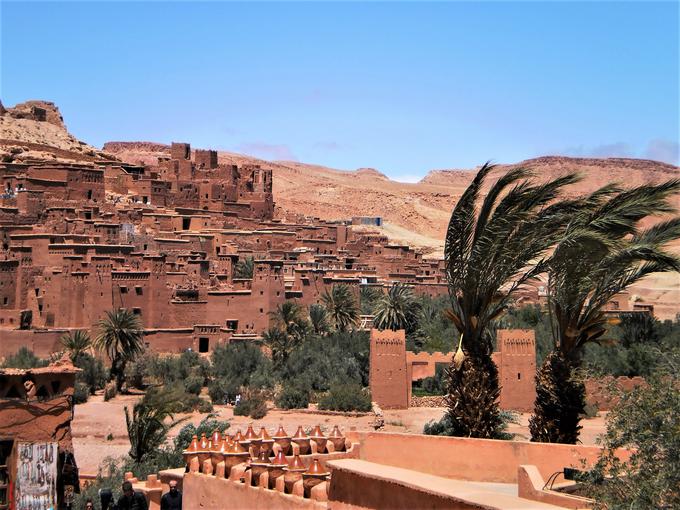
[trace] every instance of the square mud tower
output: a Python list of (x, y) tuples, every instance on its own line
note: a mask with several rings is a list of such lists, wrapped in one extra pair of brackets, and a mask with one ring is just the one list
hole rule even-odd
[(405, 331), (401, 330), (397, 331), (372, 329), (370, 335), (370, 375), (369, 380), (372, 400), (384, 409), (406, 409), (409, 405), (411, 384), (407, 369), (406, 358)]
[(520, 411), (531, 411), (534, 405), (535, 395), (536, 355), (535, 344), (535, 335), (534, 330), (516, 329), (503, 329), (497, 331), (497, 352), (493, 354), (499, 370), (499, 377), (501, 386), (500, 405), (502, 409), (508, 409)]
[(176, 160), (190, 160), (190, 144), (186, 143), (180, 143), (172, 142), (170, 150), (171, 159)]
[(207, 169), (212, 169), (217, 168), (218, 164), (218, 158), (217, 151), (213, 150), (195, 150), (195, 163), (198, 168)]

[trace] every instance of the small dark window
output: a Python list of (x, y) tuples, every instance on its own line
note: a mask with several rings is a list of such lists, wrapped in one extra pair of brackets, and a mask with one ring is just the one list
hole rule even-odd
[(128, 292), (128, 288), (125, 286), (120, 286), (120, 293), (125, 294), (129, 293)]
[(57, 380), (58, 381), (52, 381), (51, 383), (52, 393), (54, 394), (58, 394), (60, 389), (61, 383), (61, 382)]
[(142, 295), (143, 293), (143, 291), (142, 287), (135, 287), (135, 291), (137, 295)]
[(517, 379), (520, 380), (521, 380), (521, 373), (518, 373), (517, 375)]
[(141, 315), (142, 313), (141, 309), (139, 308), (133, 308), (133, 314), (137, 315)]
[(199, 340), (199, 353), (207, 353), (209, 350), (209, 338), (204, 337), (200, 337)]

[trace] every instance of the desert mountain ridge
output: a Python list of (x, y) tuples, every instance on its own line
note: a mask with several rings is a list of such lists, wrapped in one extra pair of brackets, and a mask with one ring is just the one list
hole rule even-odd
[[(433, 254), (439, 254), (443, 247), (443, 239), (452, 207), (473, 177), (475, 170), (445, 169), (432, 170), (416, 183), (397, 182), (376, 169), (339, 170), (320, 165), (289, 161), (270, 161), (239, 153), (218, 151), (220, 164), (258, 164), (273, 171), (275, 200), (280, 218), (292, 218), (302, 215), (331, 220), (346, 219), (356, 216), (381, 216), (384, 222), (383, 232), (396, 240), (418, 246)], [(105, 143), (101, 150), (73, 137), (68, 131), (58, 107), (52, 102), (32, 100), (5, 109), (0, 102), (0, 158), (4, 161), (28, 162), (38, 159), (75, 161), (118, 160), (134, 164), (155, 164), (159, 158), (169, 155), (170, 145), (151, 141), (114, 141)], [(628, 187), (680, 176), (680, 168), (656, 161), (622, 158), (575, 158), (560, 156), (544, 156), (512, 164), (499, 164), (492, 173), (487, 186), (508, 169), (523, 166), (533, 171), (537, 179), (553, 178), (568, 172), (578, 172), (584, 178), (570, 190), (573, 194), (591, 191), (609, 182), (620, 182)]]

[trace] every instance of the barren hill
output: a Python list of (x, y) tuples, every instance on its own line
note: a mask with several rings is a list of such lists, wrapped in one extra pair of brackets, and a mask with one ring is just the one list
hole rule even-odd
[[(433, 170), (417, 183), (404, 183), (391, 180), (379, 171), (372, 169), (346, 171), (305, 163), (280, 161), (266, 161), (244, 155), (219, 151), (219, 160), (224, 163), (255, 163), (273, 169), (275, 199), (280, 215), (303, 214), (331, 220), (350, 218), (354, 216), (381, 216), (386, 224), (384, 230), (394, 238), (439, 251), (443, 248), (443, 237), (451, 210), (460, 195), (474, 176), (474, 170)], [(626, 186), (633, 186), (648, 182), (656, 182), (680, 176), (678, 167), (654, 161), (618, 158), (601, 159), (546, 156), (510, 165), (499, 165), (492, 174), (489, 184), (510, 168), (522, 166), (533, 171), (537, 179), (550, 179), (569, 172), (579, 172), (583, 178), (581, 182), (571, 187), (570, 192), (575, 194), (590, 191), (610, 182), (618, 182)], [(145, 142), (111, 142), (104, 145), (104, 150), (130, 162), (154, 162), (156, 158), (167, 154), (170, 146)]]
[(33, 100), (18, 104), (12, 108), (5, 108), (0, 102), (0, 159), (5, 162), (29, 162), (33, 160), (78, 161), (93, 161), (99, 159), (111, 159), (111, 156), (77, 139), (68, 132), (58, 108), (55, 104), (50, 102)]

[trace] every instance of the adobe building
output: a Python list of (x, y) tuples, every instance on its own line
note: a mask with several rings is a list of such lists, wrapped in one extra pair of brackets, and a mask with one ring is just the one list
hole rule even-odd
[(75, 376), (80, 370), (74, 367), (66, 357), (46, 367), (25, 370), (17, 369), (0, 369), (0, 507), (21, 509), (58, 507), (64, 509), (64, 503), (79, 489), (70, 426), (73, 415), (73, 397)]
[[(408, 408), (411, 400), (411, 382), (434, 376), (438, 363), (448, 367), (451, 363), (454, 353), (434, 353), (405, 351), (405, 331), (377, 330), (372, 328), (370, 347), (370, 387), (373, 400), (382, 408)], [(535, 334), (533, 330), (503, 329), (497, 331), (497, 351), (493, 353), (492, 358), (498, 368), (501, 391), (499, 404), (502, 409), (529, 412), (533, 409), (535, 398), (535, 381), (536, 367)]]

